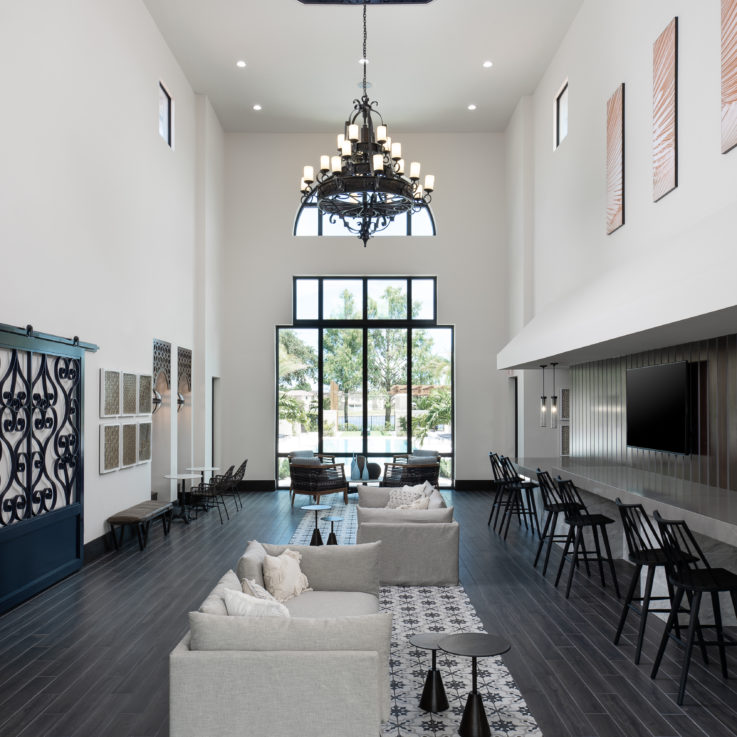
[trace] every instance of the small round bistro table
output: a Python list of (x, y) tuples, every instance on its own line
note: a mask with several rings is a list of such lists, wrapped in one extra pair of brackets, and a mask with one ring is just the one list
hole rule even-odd
[(312, 505), (307, 505), (300, 508), (304, 511), (314, 511), (315, 515), (315, 526), (310, 543), (311, 546), (318, 546), (323, 545), (322, 537), (318, 525), (318, 513), (321, 511), (326, 511), (330, 509), (332, 505), (318, 504), (314, 504)]
[(184, 470), (191, 472), (199, 472), (201, 475), (201, 482), (204, 483), (205, 479), (205, 472), (213, 472), (219, 470), (219, 467), (209, 466), (199, 466), (195, 467), (189, 467)]
[(408, 638), (411, 645), (421, 649), (432, 650), (432, 664), (427, 673), (422, 695), (419, 703), (420, 709), (435, 713), (449, 709), (449, 704), (445, 692), (440, 672), (436, 666), (436, 653), (439, 646), (439, 641), (449, 636), (445, 631), (436, 633), (415, 633)]
[(327, 541), (327, 545), (337, 545), (337, 539), (336, 535), (334, 531), (334, 523), (343, 521), (344, 518), (340, 516), (326, 516), (321, 518), (324, 521), (329, 521), (331, 525), (331, 530)]
[(177, 489), (177, 504), (179, 508), (179, 512), (173, 516), (173, 519), (183, 519), (186, 525), (193, 519), (189, 514), (185, 488), (186, 480), (194, 480), (199, 478), (199, 475), (190, 473), (187, 474), (181, 473), (175, 474), (166, 474), (162, 476), (167, 479), (181, 481), (181, 489)]
[(491, 737), (491, 733), (481, 697), (477, 689), (477, 657), (489, 657), (503, 654), (511, 649), (510, 643), (501, 636), (483, 633), (462, 633), (442, 638), (438, 644), (440, 649), (448, 653), (459, 656), (472, 658), (472, 690), (468, 697), (458, 732), (461, 737)]

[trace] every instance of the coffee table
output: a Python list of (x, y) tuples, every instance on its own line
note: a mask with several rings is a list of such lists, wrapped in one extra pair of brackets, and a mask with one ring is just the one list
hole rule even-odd
[(442, 638), (438, 644), (440, 649), (454, 655), (472, 658), (472, 690), (468, 697), (458, 732), (461, 737), (491, 737), (491, 733), (481, 697), (477, 689), (477, 657), (489, 657), (503, 654), (511, 649), (510, 643), (502, 637), (494, 634), (478, 633), (462, 633)]
[(331, 505), (319, 504), (315, 504), (311, 505), (307, 505), (300, 508), (304, 511), (315, 511), (315, 527), (312, 534), (310, 545), (313, 546), (319, 546), (323, 545), (322, 537), (318, 525), (318, 513), (321, 511), (325, 511), (331, 509)]
[(331, 525), (331, 529), (330, 533), (328, 537), (327, 545), (337, 545), (337, 538), (334, 531), (334, 523), (337, 522), (343, 521), (344, 518), (341, 516), (326, 516), (322, 517), (323, 521), (329, 521)]
[(432, 651), (432, 665), (427, 674), (421, 698), (419, 704), (420, 708), (426, 711), (437, 713), (449, 709), (449, 704), (445, 692), (440, 672), (436, 666), (436, 653), (439, 646), (439, 641), (447, 637), (449, 633), (443, 632), (436, 633), (415, 633), (408, 638), (411, 645), (421, 649), (428, 649)]

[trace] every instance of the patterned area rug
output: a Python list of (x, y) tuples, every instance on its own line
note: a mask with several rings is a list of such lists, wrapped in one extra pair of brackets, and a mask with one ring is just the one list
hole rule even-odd
[[(390, 719), (383, 724), (382, 734), (386, 737), (455, 737), (471, 685), (471, 659), (437, 652), (437, 665), (440, 670), (449, 704), (449, 709), (438, 714), (424, 712), (418, 705), (431, 659), (431, 652), (413, 647), (407, 638), (416, 632), (485, 632), (484, 628), (462, 586), (438, 587), (411, 587), (390, 586), (380, 588), (380, 609), (394, 613), (390, 662), (391, 674), (392, 704)], [(492, 735), (504, 735), (508, 737), (543, 737), (512, 677), (500, 657), (478, 659), (478, 688), (482, 696)], [(340, 496), (325, 498), (332, 508), (318, 513), (318, 519), (330, 515), (343, 516), (343, 521), (334, 525), (339, 544), (354, 544), (356, 532), (356, 501), (351, 499), (345, 506)], [(314, 526), (314, 512), (306, 512), (289, 543), (296, 544), (309, 544)], [(324, 541), (330, 531), (330, 523), (319, 520), (319, 526)]]

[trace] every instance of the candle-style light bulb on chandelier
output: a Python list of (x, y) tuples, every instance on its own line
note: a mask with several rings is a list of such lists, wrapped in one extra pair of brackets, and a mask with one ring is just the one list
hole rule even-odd
[(366, 12), (367, 0), (363, 1), (363, 66), (362, 98), (354, 100), (352, 112), (345, 124), (343, 133), (337, 136), (337, 155), (321, 155), (319, 171), (315, 176), (314, 166), (305, 166), (300, 184), (303, 204), (314, 199), (322, 212), (329, 217), (330, 224), (340, 220), (348, 231), (357, 235), (366, 247), (369, 238), (388, 227), (396, 216), (410, 211), (416, 212), (430, 203), (435, 183), (433, 175), (425, 175), (424, 184), (420, 183), (420, 162), (411, 162), (407, 173), (400, 143), (392, 140), (387, 134), (387, 127), (377, 109), (378, 101), (369, 101), (367, 94), (367, 39)]

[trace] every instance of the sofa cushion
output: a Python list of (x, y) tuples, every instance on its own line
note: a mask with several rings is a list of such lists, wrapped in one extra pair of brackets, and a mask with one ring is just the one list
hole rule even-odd
[(241, 591), (241, 586), (237, 576), (231, 569), (228, 572), (224, 574), (214, 588), (202, 603), (199, 608), (200, 612), (217, 615), (227, 615), (227, 611), (224, 599), (224, 591), (227, 589)]
[(392, 509), (396, 509), (401, 506), (410, 504), (423, 495), (421, 484), (420, 486), (405, 486), (390, 489), (389, 498), (386, 508)]
[(319, 466), (323, 465), (322, 460), (318, 457), (297, 457), (293, 459), (293, 465), (300, 466)]
[(268, 617), (286, 617), (290, 616), (289, 610), (281, 603), (264, 599), (260, 599), (242, 592), (226, 589), (224, 592), (224, 602), (229, 616)]
[(424, 510), (428, 509), (429, 497), (425, 496), (420, 496), (409, 504), (400, 505), (397, 509), (418, 510)]
[(359, 526), (363, 523), (385, 523), (390, 524), (413, 523), (447, 523), (453, 521), (453, 507), (422, 510), (409, 510), (378, 508), (365, 508), (358, 506), (357, 511), (357, 521)]
[(308, 579), (311, 587), (315, 590), (334, 591), (359, 591), (379, 596), (379, 559), (381, 543), (377, 541), (363, 545), (313, 546), (280, 545), (264, 544), (265, 551), (270, 555), (278, 556), (288, 548), (302, 553), (301, 569)]
[(311, 458), (315, 457), (315, 452), (311, 450), (297, 450), (289, 453), (289, 458)]
[(264, 587), (263, 570), (263, 561), (267, 553), (262, 544), (255, 540), (249, 542), (245, 552), (237, 564), (236, 573), (239, 580), (248, 579), (254, 579), (258, 585)]
[(447, 506), (445, 500), (442, 495), (438, 490), (433, 490), (429, 497), (428, 509), (433, 509), (444, 508)]
[(287, 548), (278, 556), (266, 555), (263, 562), (263, 575), (267, 591), (279, 601), (283, 603), (309, 589), (309, 583), (307, 578), (300, 568), (300, 562), (302, 557), (301, 552)]
[(366, 650), (377, 652), (379, 657), (379, 666), (377, 675), (379, 692), (382, 702), (382, 711), (388, 718), (390, 691), (389, 682), (390, 678), (389, 661), (392, 615), (387, 613), (330, 618), (272, 617), (253, 618), (249, 617), (225, 617), (190, 611), (189, 618), (191, 636), (189, 650), (226, 651), (346, 651)]
[(263, 587), (256, 583), (254, 579), (244, 579), (241, 581), (242, 593), (261, 599), (272, 601), (276, 601), (275, 597), (271, 594)]
[(355, 616), (378, 613), (379, 609), (378, 599), (373, 595), (360, 592), (326, 591), (308, 591), (287, 601), (284, 606), (288, 609), (291, 616), (313, 618)]
[(433, 450), (427, 450), (414, 448), (411, 455), (418, 456), (423, 456), (427, 458), (435, 459), (439, 458), (439, 451)]

